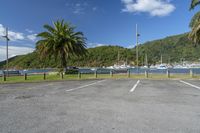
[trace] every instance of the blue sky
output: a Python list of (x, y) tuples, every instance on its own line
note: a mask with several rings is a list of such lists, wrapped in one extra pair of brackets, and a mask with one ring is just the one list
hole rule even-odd
[[(35, 41), (38, 39), (34, 36), (43, 30), (43, 24), (52, 24), (52, 21), (59, 19), (64, 19), (77, 27), (76, 31), (82, 31), (87, 39), (88, 47), (91, 47), (105, 45), (118, 45), (126, 47), (133, 47), (135, 44), (135, 24), (139, 24), (139, 31), (141, 35), (140, 39), (140, 43), (157, 39), (172, 35), (188, 32), (190, 30), (188, 26), (191, 18), (194, 15), (195, 11), (189, 11), (190, 0), (1, 0), (0, 9), (0, 35), (4, 34), (3, 27), (9, 27), (10, 32), (9, 32), (11, 40), (10, 43), (9, 56), (12, 56), (33, 51), (35, 47)], [(0, 60), (5, 59), (5, 42), (0, 38)]]

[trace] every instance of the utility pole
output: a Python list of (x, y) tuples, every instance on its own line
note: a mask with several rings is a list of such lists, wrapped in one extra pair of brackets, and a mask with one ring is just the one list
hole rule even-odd
[(139, 41), (138, 36), (139, 38), (138, 29), (138, 25), (136, 23), (136, 54), (137, 66), (138, 69), (139, 65), (139, 60), (138, 47), (138, 39)]
[(7, 35), (3, 36), (6, 40), (6, 65), (7, 77), (8, 75), (8, 67), (9, 69), (8, 62), (8, 43), (10, 40), (8, 36), (8, 28), (6, 28), (6, 34)]

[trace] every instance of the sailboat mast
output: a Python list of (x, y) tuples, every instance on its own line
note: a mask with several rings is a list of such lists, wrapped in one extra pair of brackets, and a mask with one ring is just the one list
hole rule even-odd
[(169, 57), (168, 62), (169, 66), (171, 63), (171, 57)]
[(148, 66), (148, 57), (147, 56), (149, 55), (145, 54), (145, 65)]
[(119, 51), (118, 52), (118, 65), (119, 67), (119, 62), (120, 58)]

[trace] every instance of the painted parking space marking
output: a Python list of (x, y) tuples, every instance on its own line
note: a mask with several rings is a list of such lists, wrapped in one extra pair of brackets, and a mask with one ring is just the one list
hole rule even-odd
[(69, 92), (81, 89), (87, 87), (100, 83), (105, 81), (107, 80), (102, 80), (100, 81), (99, 81), (89, 84), (75, 88), (67, 90), (65, 91), (68, 92)]
[(130, 93), (134, 92), (138, 85), (139, 85), (140, 81), (139, 79), (130, 91)]
[(200, 90), (200, 87), (187, 82), (180, 80), (179, 79), (180, 82), (192, 87), (197, 89)]

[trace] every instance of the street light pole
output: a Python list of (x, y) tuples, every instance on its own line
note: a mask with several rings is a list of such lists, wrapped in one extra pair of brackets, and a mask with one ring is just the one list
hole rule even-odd
[(6, 65), (7, 77), (8, 75), (8, 67), (9, 69), (8, 62), (8, 57), (9, 59), (8, 54), (8, 43), (10, 39), (9, 40), (8, 33), (8, 28), (6, 28), (6, 34), (7, 35), (3, 36), (6, 40)]
[(7, 68), (6, 66), (7, 70), (7, 76), (8, 74), (8, 66), (9, 68), (8, 63), (8, 40), (9, 42), (8, 33), (8, 28), (6, 28), (6, 49), (7, 53), (6, 51), (7, 55), (6, 53), (7, 57), (7, 61), (6, 62), (7, 66), (6, 64)]
[(138, 69), (139, 65), (139, 60), (138, 47), (138, 36), (139, 38), (138, 29), (138, 25), (136, 23), (136, 54), (137, 66)]

